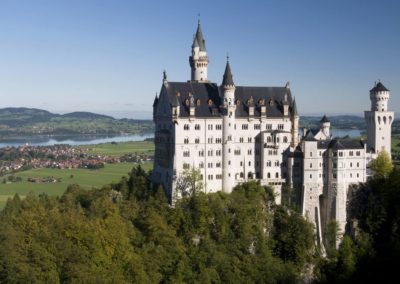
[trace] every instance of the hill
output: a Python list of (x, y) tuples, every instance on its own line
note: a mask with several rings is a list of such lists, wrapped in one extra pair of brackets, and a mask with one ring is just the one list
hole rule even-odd
[(134, 134), (152, 132), (154, 127), (152, 120), (116, 119), (110, 116), (86, 112), (74, 112), (61, 115), (44, 110), (32, 108), (4, 108), (0, 110), (0, 137), (7, 137), (29, 136), (40, 135), (68, 135), (75, 134), (79, 135), (92, 134), (110, 134), (114, 135), (125, 134)]

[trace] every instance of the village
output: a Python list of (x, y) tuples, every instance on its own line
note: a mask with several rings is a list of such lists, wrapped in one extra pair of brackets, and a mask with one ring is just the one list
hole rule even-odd
[(73, 146), (62, 144), (63, 145), (45, 146), (33, 146), (27, 145), (16, 147), (8, 147), (0, 149), (0, 176), (3, 176), (26, 170), (42, 168), (71, 169), (81, 168), (90, 170), (103, 168), (105, 164), (113, 164), (126, 162), (139, 163), (153, 160), (153, 153), (131, 153), (120, 156), (106, 155), (102, 155), (89, 152), (92, 150), (90, 146), (86, 147)]

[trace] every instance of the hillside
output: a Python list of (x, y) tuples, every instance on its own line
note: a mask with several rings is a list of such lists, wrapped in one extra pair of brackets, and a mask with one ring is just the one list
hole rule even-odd
[(116, 119), (110, 116), (103, 115), (87, 112), (74, 112), (61, 115), (38, 109), (28, 108), (4, 108), (0, 110), (0, 137), (16, 137), (21, 136), (44, 135), (99, 134), (134, 134), (152, 132), (154, 127), (152, 121), (148, 120), (120, 119)]

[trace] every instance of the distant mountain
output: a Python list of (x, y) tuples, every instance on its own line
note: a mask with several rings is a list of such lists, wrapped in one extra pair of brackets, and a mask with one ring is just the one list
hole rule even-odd
[[(332, 128), (343, 129), (356, 129), (365, 130), (366, 125), (363, 117), (352, 115), (337, 115), (335, 116), (328, 116)], [(301, 116), (300, 121), (300, 127), (313, 128), (319, 127), (320, 121), (322, 117), (316, 116)]]
[(32, 108), (4, 108), (0, 110), (0, 138), (13, 136), (46, 135), (97, 134), (111, 134), (115, 135), (122, 134), (133, 134), (151, 132), (155, 129), (152, 120), (116, 119), (110, 116), (86, 112), (74, 112), (61, 115), (44, 110)]

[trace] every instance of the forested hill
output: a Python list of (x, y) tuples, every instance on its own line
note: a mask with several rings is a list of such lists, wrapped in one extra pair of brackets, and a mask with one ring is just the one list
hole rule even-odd
[(31, 135), (49, 135), (82, 134), (122, 134), (120, 133), (132, 134), (152, 132), (154, 128), (152, 120), (116, 119), (110, 116), (102, 115), (89, 112), (75, 112), (64, 114), (56, 114), (45, 110), (30, 108), (4, 108), (0, 110), (0, 136), (5, 137)]

